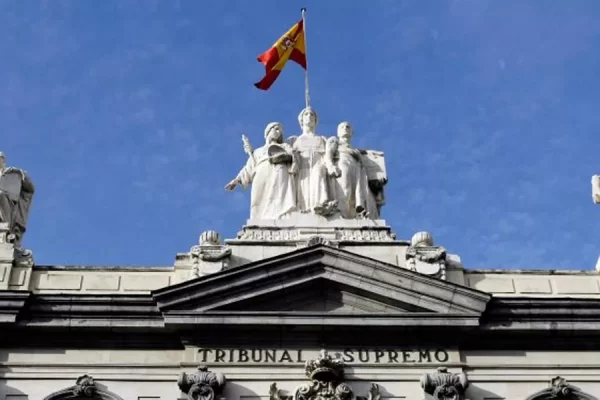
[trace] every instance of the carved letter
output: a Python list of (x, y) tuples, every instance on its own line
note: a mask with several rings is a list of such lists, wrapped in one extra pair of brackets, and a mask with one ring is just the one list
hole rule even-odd
[(449, 358), (449, 354), (444, 350), (436, 350), (434, 356), (437, 361), (441, 363), (447, 362)]
[(349, 349), (345, 349), (344, 352), (344, 361), (347, 362), (354, 362), (355, 360), (353, 353), (353, 351)]
[(286, 361), (290, 362), (294, 362), (293, 361), (288, 351), (286, 350), (285, 349), (279, 361), (280, 362)]
[(431, 355), (429, 350), (420, 350), (419, 353), (419, 362), (423, 362), (424, 360), (427, 362), (431, 362)]
[(212, 353), (212, 350), (208, 349), (198, 349), (199, 353), (201, 353), (202, 357), (202, 363), (206, 363), (207, 361), (207, 357), (208, 353)]
[(276, 350), (274, 349), (269, 349), (265, 350), (265, 362), (276, 362)]

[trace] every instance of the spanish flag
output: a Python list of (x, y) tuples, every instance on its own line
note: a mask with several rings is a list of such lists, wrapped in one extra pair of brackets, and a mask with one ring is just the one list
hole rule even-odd
[(303, 20), (300, 20), (274, 43), (272, 47), (257, 58), (258, 61), (265, 65), (266, 73), (260, 82), (254, 83), (257, 88), (263, 90), (268, 90), (277, 78), (289, 59), (294, 61), (305, 69), (307, 68), (306, 59), (305, 37)]

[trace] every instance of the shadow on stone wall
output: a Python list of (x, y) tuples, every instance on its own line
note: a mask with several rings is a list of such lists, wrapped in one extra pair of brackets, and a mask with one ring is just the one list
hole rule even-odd
[[(27, 394), (9, 385), (4, 381), (0, 379), (0, 399), (15, 400), (31, 400), (33, 399), (28, 399)], [(10, 397), (10, 396), (14, 396), (14, 399)]]
[(506, 397), (504, 396), (481, 388), (476, 385), (470, 384), (468, 388), (466, 389), (465, 394), (466, 399), (503, 399)]

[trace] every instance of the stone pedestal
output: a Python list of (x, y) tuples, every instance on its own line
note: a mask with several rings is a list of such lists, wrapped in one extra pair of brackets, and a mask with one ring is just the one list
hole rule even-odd
[(358, 219), (328, 218), (313, 214), (294, 213), (289, 218), (278, 220), (248, 220), (236, 239), (225, 240), (227, 244), (232, 245), (249, 242), (256, 243), (262, 242), (288, 244), (298, 246), (308, 245), (311, 240), (326, 241), (334, 246), (340, 242), (395, 242), (395, 234), (391, 232), (391, 228), (386, 224), (385, 220)]

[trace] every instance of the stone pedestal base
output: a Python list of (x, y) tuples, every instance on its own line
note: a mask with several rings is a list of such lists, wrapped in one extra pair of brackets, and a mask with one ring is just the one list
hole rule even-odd
[(326, 218), (322, 216), (311, 214), (294, 213), (289, 218), (280, 220), (248, 220), (242, 231), (238, 233), (237, 238), (225, 241), (230, 245), (245, 242), (267, 242), (271, 243), (276, 242), (300, 246), (314, 240), (326, 241), (332, 244), (339, 242), (395, 242), (395, 234), (391, 232), (391, 228), (386, 224), (385, 220)]

